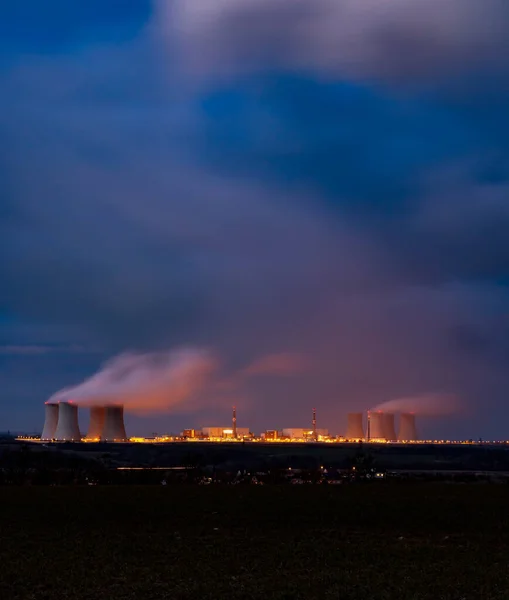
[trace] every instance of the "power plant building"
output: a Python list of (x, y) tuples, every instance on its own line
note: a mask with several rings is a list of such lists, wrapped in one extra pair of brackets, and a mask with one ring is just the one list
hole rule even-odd
[(89, 427), (86, 438), (88, 440), (99, 440), (103, 438), (104, 426), (105, 423), (106, 409), (104, 406), (95, 406), (90, 408), (90, 420)]
[(213, 438), (239, 438), (250, 437), (251, 433), (248, 427), (236, 427), (236, 436), (232, 425), (227, 427), (203, 427), (201, 431), (204, 437)]
[(359, 440), (365, 438), (363, 423), (363, 413), (349, 413), (347, 416), (347, 429), (345, 437), (350, 440)]
[(104, 427), (102, 437), (105, 441), (127, 441), (127, 436), (124, 423), (124, 407), (121, 405), (115, 405), (113, 406), (106, 406), (105, 408)]
[(395, 415), (392, 413), (382, 413), (383, 437), (388, 441), (396, 441), (397, 439), (395, 428)]
[(78, 420), (78, 406), (70, 402), (60, 402), (58, 412), (58, 422), (54, 437), (58, 441), (81, 441), (81, 435)]
[(369, 440), (385, 440), (383, 418), (383, 414), (380, 410), (375, 412), (368, 412), (368, 418)]
[(55, 436), (58, 424), (59, 408), (59, 404), (45, 403), (45, 421), (41, 437), (42, 440), (49, 441), (55, 439)]
[(400, 416), (400, 424), (398, 438), (399, 441), (414, 441), (418, 440), (418, 436), (416, 428), (415, 419), (415, 415), (412, 413), (402, 413)]

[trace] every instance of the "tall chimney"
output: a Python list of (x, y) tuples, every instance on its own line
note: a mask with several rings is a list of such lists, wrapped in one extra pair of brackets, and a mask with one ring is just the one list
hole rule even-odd
[(317, 433), (317, 425), (316, 414), (316, 410), (317, 409), (313, 408), (312, 413), (312, 435), (314, 440), (317, 441), (318, 438)]
[(369, 411), (369, 428), (370, 426), (369, 435), (369, 439), (385, 439), (383, 427), (383, 414), (380, 410), (375, 412)]
[(418, 440), (418, 438), (415, 421), (415, 413), (402, 413), (400, 416), (400, 424), (398, 438), (399, 441), (413, 441)]
[(59, 402), (58, 418), (58, 422), (55, 434), (55, 439), (59, 441), (81, 441), (81, 434), (79, 429), (78, 416), (78, 406), (69, 401), (69, 402)]
[(105, 417), (103, 433), (103, 439), (110, 442), (117, 441), (126, 441), (127, 437), (124, 422), (124, 409), (123, 405), (111, 405), (105, 407)]
[(106, 408), (103, 406), (93, 406), (90, 410), (90, 419), (89, 428), (87, 434), (86, 439), (91, 440), (100, 440), (103, 436), (106, 412)]
[(233, 438), (236, 439), (237, 437), (237, 425), (236, 408), (237, 407), (233, 406), (232, 415), (232, 430)]
[(388, 441), (393, 441), (397, 440), (395, 429), (395, 415), (392, 413), (383, 413), (382, 415), (383, 433), (383, 437)]
[(347, 416), (347, 424), (346, 439), (355, 440), (359, 440), (364, 439), (365, 436), (363, 426), (363, 413), (349, 413)]
[(52, 440), (55, 438), (55, 434), (58, 424), (59, 406), (58, 404), (46, 403), (45, 406), (45, 421), (43, 429), (41, 436), (41, 440)]

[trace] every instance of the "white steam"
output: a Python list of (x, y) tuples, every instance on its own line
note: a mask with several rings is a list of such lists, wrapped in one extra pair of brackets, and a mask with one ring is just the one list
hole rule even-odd
[(140, 354), (136, 353), (125, 353), (111, 359), (95, 374), (80, 384), (60, 390), (49, 399), (50, 403), (71, 400), (78, 405), (87, 406), (116, 403), (124, 405), (126, 410), (137, 411), (166, 411), (188, 400), (200, 391), (213, 376), (217, 368), (217, 361), (209, 352), (202, 350), (185, 349), (173, 352)]
[(457, 396), (446, 394), (429, 394), (425, 395), (395, 399), (383, 403), (378, 405), (371, 410), (376, 411), (380, 411), (392, 413), (412, 413), (423, 416), (443, 416), (458, 413), (461, 409), (461, 404)]
[(183, 349), (171, 352), (143, 353), (123, 353), (111, 359), (96, 373), (78, 385), (62, 389), (53, 395), (47, 402), (51, 403), (69, 401), (81, 406), (89, 407), (94, 405), (123, 404), (127, 412), (167, 412), (177, 407), (185, 406), (186, 410), (197, 409), (212, 398), (228, 398), (228, 393), (237, 392), (254, 377), (269, 376), (288, 376), (296, 374), (307, 367), (307, 361), (300, 355), (289, 353), (273, 354), (259, 357), (238, 372), (226, 376), (220, 372), (220, 363), (216, 356), (209, 351), (198, 349)]

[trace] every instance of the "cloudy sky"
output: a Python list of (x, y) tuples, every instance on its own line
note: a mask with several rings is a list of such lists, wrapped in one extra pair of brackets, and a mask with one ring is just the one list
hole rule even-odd
[[(40, 429), (43, 402), (57, 391), (92, 375), (107, 358), (123, 352), (155, 352), (187, 347), (210, 351), (228, 375), (280, 352), (306, 356), (305, 366), (288, 376), (258, 376), (236, 388), (240, 424), (258, 429), (308, 424), (311, 407), (317, 406), (320, 423), (339, 433), (345, 426), (345, 413), (397, 398), (426, 394), (456, 394), (465, 406), (458, 416), (423, 421), (423, 432), (438, 436), (507, 437), (509, 378), (509, 7), (506, 0), (294, 0), (91, 0), (75, 3), (64, 0), (6, 0), (0, 24), (0, 429)], [(227, 423), (229, 416), (217, 395), (204, 388), (200, 409), (183, 407), (167, 415), (131, 417), (132, 434)]]

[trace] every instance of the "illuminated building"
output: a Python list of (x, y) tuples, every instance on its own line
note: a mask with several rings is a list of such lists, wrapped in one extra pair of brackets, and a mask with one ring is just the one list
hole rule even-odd
[(388, 441), (393, 441), (397, 440), (395, 428), (395, 415), (392, 413), (383, 413), (382, 415), (383, 437)]
[(400, 424), (398, 436), (398, 441), (416, 441), (418, 438), (415, 421), (415, 415), (412, 413), (402, 413), (400, 416)]
[(59, 409), (59, 405), (57, 404), (45, 403), (45, 421), (42, 434), (41, 435), (41, 439), (46, 441), (54, 439), (58, 423)]
[(126, 441), (127, 437), (124, 422), (124, 407), (120, 405), (105, 406), (105, 413), (103, 434), (102, 438), (106, 441)]
[(78, 406), (69, 402), (59, 402), (58, 418), (58, 422), (54, 438), (59, 441), (81, 441), (81, 435), (78, 422)]
[(347, 424), (346, 439), (353, 440), (357, 440), (364, 439), (365, 435), (363, 425), (363, 413), (349, 413), (347, 416)]
[(105, 407), (101, 406), (93, 406), (90, 410), (90, 422), (89, 427), (86, 438), (88, 440), (99, 440), (103, 437), (103, 433), (105, 421), (106, 411)]

